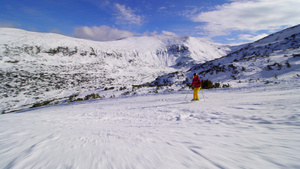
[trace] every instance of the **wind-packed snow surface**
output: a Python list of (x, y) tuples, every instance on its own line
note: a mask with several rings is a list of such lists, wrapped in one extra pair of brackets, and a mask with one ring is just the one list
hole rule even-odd
[[(298, 82), (293, 85), (286, 84), (246, 88), (246, 87), (228, 89), (206, 90), (199, 93), (204, 98), (199, 102), (190, 103), (185, 101), (187, 92), (178, 92), (171, 94), (161, 94), (109, 99), (104, 99), (66, 104), (39, 108), (16, 113), (1, 115), (0, 122), (0, 168), (10, 169), (43, 168), (49, 169), (58, 168), (63, 169), (67, 168), (78, 169), (86, 168), (93, 169), (103, 168), (120, 169), (163, 169), (170, 168), (174, 169), (193, 168), (254, 168), (300, 168), (300, 87)], [(186, 100), (191, 100), (191, 90)]]

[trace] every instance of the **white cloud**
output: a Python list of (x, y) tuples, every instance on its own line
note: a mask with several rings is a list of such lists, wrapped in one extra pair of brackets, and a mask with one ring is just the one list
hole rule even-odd
[(116, 3), (115, 4), (116, 9), (117, 7), (118, 13), (116, 16), (117, 21), (115, 22), (118, 24), (128, 24), (141, 25), (143, 22), (144, 17), (139, 15), (134, 14), (134, 11), (129, 7), (126, 8), (126, 7), (127, 6)]
[(165, 6), (161, 7), (157, 10), (163, 10), (167, 9), (167, 7), (163, 7)]
[(147, 31), (142, 34), (139, 35), (146, 36), (151, 36), (158, 35), (158, 32), (156, 31), (151, 32)]
[(177, 36), (175, 33), (166, 31), (162, 31), (162, 35), (171, 36)]
[(300, 4), (300, 0), (236, 0), (233, 2), (224, 4), (216, 7), (216, 10), (207, 12), (203, 12), (197, 15), (189, 16), (192, 21), (197, 22), (206, 22), (206, 26), (201, 27), (208, 32), (211, 37), (223, 35), (227, 35), (234, 31), (249, 31), (252, 33), (262, 30), (267, 31), (270, 33), (275, 31), (284, 27), (296, 25), (300, 23), (300, 9), (299, 11)]
[(107, 26), (103, 25), (102, 26), (96, 27), (97, 26), (90, 27), (84, 26), (80, 27), (76, 27), (74, 30), (74, 37), (88, 39), (100, 41), (107, 41), (116, 40), (121, 38), (130, 37), (135, 35), (136, 34), (128, 31), (120, 30), (116, 28), (111, 28)]
[(240, 40), (255, 41), (263, 38), (269, 35), (264, 33), (262, 34), (257, 35), (245, 34), (240, 34), (239, 37)]

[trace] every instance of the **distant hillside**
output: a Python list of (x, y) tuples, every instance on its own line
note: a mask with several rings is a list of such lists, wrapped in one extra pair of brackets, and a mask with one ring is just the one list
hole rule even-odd
[(230, 50), (228, 46), (218, 45), (206, 42), (198, 38), (186, 36), (155, 36), (133, 37), (111, 42), (99, 42), (73, 38), (57, 34), (49, 33), (39, 33), (9, 28), (0, 28), (0, 78), (1, 82), (0, 87), (0, 99), (1, 103), (0, 112), (7, 112), (30, 107), (36, 104), (53, 102), (75, 96), (85, 92), (97, 90), (101, 97), (114, 97), (115, 93), (110, 91), (132, 91), (132, 85), (136, 85), (153, 81), (158, 76), (179, 70), (187, 70), (197, 64), (201, 63), (224, 56)]
[(208, 79), (214, 82), (214, 83), (229, 84), (237, 86), (246, 85), (250, 83), (257, 83), (268, 84), (272, 83), (278, 84), (281, 82), (287, 82), (299, 79), (300, 73), (300, 25), (295, 26), (273, 34), (269, 36), (250, 44), (242, 45), (244, 47), (232, 52), (225, 56), (205, 63), (196, 65), (186, 72), (178, 72), (162, 76), (156, 79), (152, 84), (157, 84), (161, 85), (169, 83), (178, 85), (187, 83), (194, 72), (200, 75), (201, 79)]

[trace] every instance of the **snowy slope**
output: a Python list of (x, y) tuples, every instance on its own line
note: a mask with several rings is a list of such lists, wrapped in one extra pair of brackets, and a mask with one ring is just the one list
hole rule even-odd
[[(265, 86), (250, 88), (235, 88), (204, 91), (205, 101), (190, 103), (184, 101), (186, 93), (161, 94), (133, 97), (119, 98), (89, 101), (45, 107), (20, 112), (1, 115), (0, 122), (0, 168), (22, 169), (27, 168), (35, 169), (39, 168), (50, 169), (54, 168), (61, 169), (69, 168), (74, 169), (88, 168), (93, 169), (103, 168), (118, 169), (164, 169), (168, 168), (177, 169), (192, 169), (207, 168), (211, 169), (224, 168), (238, 169), (243, 168), (251, 169), (264, 168), (280, 169), (285, 168), (295, 169), (300, 167), (300, 107), (299, 103), (300, 97), (300, 87), (299, 83), (291, 88), (289, 84)], [(193, 96), (189, 93), (188, 100)]]
[(198, 38), (184, 36), (169, 36), (159, 35), (155, 36), (135, 37), (109, 42), (99, 42), (73, 38), (57, 34), (30, 32), (22, 30), (9, 28), (0, 28), (0, 78), (1, 82), (0, 89), (0, 104), (1, 102), (0, 112), (7, 112), (29, 107), (37, 103), (52, 102), (88, 91), (96, 90), (103, 97), (114, 97), (114, 94), (107, 93), (105, 89), (131, 91), (132, 85), (140, 84), (152, 81), (158, 76), (175, 71), (178, 69), (187, 69), (193, 66), (197, 63), (202, 63), (208, 60), (220, 57), (226, 54), (228, 47), (213, 44), (203, 41)]
[(160, 85), (162, 81), (172, 81), (173, 84), (186, 84), (186, 78), (190, 78), (194, 72), (195, 73), (199, 74), (201, 79), (208, 79), (216, 83), (227, 84), (229, 83), (232, 87), (237, 86), (245, 86), (254, 83), (259, 83), (266, 84), (273, 83), (280, 84), (281, 82), (299, 79), (300, 75), (300, 25), (299, 25), (271, 35), (255, 42), (247, 44), (223, 57), (207, 62), (203, 64), (196, 65), (186, 72), (179, 72), (180, 77), (178, 79), (178, 75), (171, 77), (172, 74), (165, 75), (156, 80)]

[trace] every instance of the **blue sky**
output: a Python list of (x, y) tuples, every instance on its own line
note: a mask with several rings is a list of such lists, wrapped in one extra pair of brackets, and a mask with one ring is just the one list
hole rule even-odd
[(300, 0), (184, 0), (83, 0), (0, 0), (0, 27), (11, 27), (40, 32), (52, 32), (74, 37), (103, 41), (119, 39), (124, 37), (148, 35), (163, 34), (168, 34), (185, 35), (205, 38), (214, 42), (229, 44), (252, 42), (267, 35), (291, 26), (300, 24)]

